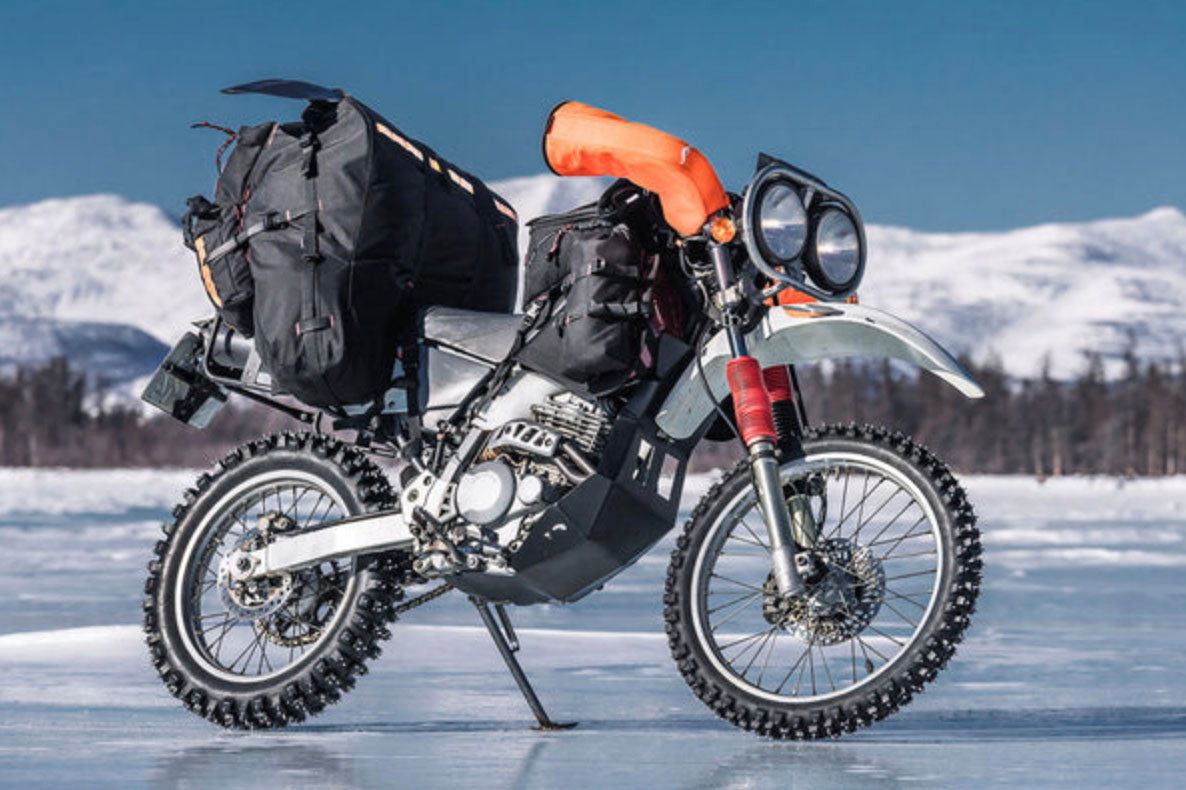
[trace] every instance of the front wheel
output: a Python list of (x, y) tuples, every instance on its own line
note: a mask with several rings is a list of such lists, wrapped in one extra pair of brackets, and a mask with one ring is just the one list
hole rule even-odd
[(810, 508), (819, 531), (805, 593), (788, 597), (780, 594), (771, 574), (769, 542), (747, 462), (742, 462), (701, 500), (678, 540), (666, 577), (665, 614), (670, 647), (683, 677), (700, 699), (723, 718), (740, 727), (776, 738), (832, 737), (884, 718), (905, 704), (947, 664), (970, 621), (980, 583), (980, 545), (973, 512), (962, 489), (942, 462), (906, 437), (877, 428), (828, 426), (810, 431), (803, 442), (805, 457), (781, 466), (785, 494)]

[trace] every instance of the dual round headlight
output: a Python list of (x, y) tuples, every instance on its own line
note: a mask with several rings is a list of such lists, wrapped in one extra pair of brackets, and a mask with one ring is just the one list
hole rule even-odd
[(752, 232), (745, 234), (757, 247), (756, 253), (766, 262), (790, 275), (802, 270), (826, 297), (842, 298), (855, 290), (864, 272), (864, 238), (855, 209), (844, 196), (790, 168), (774, 166), (763, 170), (752, 183), (747, 198), (746, 222)]
[(805, 260), (808, 273), (821, 287), (834, 292), (848, 291), (854, 288), (861, 273), (861, 244), (856, 224), (846, 212), (836, 207), (827, 207), (819, 214)]

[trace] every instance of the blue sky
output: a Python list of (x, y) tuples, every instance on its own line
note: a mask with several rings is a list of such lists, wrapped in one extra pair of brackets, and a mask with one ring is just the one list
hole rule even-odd
[(670, 131), (697, 145), (714, 163), (728, 188), (741, 189), (760, 149), (782, 156), (818, 174), (854, 198), (867, 220), (933, 230), (995, 229), (1044, 222), (1136, 214), (1159, 205), (1186, 205), (1186, 2), (718, 2), (474, 3), (452, 2), (73, 2), (0, 0), (0, 97), (0, 206), (92, 192), (114, 192), (180, 212), (185, 196), (210, 189), (219, 134), (186, 128), (194, 120), (234, 125), (296, 116), (300, 105), (276, 99), (219, 95), (219, 87), (281, 75), (343, 87), (458, 164), (490, 180), (542, 172), (538, 135), (547, 110), (560, 99), (578, 99)]

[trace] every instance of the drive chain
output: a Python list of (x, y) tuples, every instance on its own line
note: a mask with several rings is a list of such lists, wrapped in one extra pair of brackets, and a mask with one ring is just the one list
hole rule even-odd
[(401, 615), (417, 607), (445, 594), (453, 589), (453, 585), (449, 583), (445, 583), (440, 586), (430, 591), (408, 601), (396, 607), (395, 612), (396, 616)]

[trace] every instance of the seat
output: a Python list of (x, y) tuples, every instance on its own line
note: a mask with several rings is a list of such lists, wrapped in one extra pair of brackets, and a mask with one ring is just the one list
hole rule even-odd
[(511, 350), (523, 319), (519, 314), (481, 312), (447, 307), (428, 307), (421, 314), (421, 337), (430, 343), (457, 350), (493, 364), (502, 361)]

